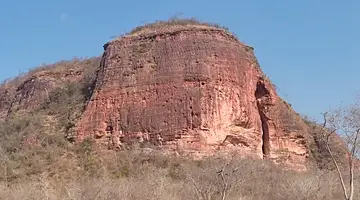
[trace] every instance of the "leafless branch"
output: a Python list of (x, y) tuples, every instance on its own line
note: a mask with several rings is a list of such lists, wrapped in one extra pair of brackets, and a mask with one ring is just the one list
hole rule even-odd
[(202, 191), (198, 186), (195, 181), (191, 176), (188, 176), (189, 178), (192, 182), (194, 186), (196, 192), (200, 200), (200, 198), (206, 199)]
[(337, 162), (329, 145), (329, 138), (336, 130), (329, 132), (326, 130), (327, 122), (327, 112), (323, 114), (324, 122), (321, 131), (322, 138), (325, 143), (326, 148), (329, 153), (338, 173), (342, 187), (344, 194), (345, 198), (349, 200), (347, 191), (340, 168)]
[(349, 158), (349, 162), (350, 172), (349, 170), (350, 176), (350, 189), (349, 200), (352, 200), (354, 195), (354, 164), (353, 160), (354, 160), (357, 147), (357, 141), (359, 136), (360, 130), (360, 129), (357, 129), (356, 132), (354, 140), (352, 145), (351, 154)]
[[(329, 117), (327, 111), (323, 115), (324, 122), (321, 128), (321, 133), (322, 139), (329, 154), (336, 168), (340, 181), (344, 195), (346, 200), (353, 200), (354, 196), (354, 176), (355, 160), (357, 160), (357, 154), (359, 149), (360, 125), (360, 104), (352, 105), (348, 107), (344, 108), (340, 108), (336, 110)], [(342, 173), (339, 166), (338, 162), (335, 157), (329, 141), (331, 135), (333, 135), (337, 130), (344, 136), (344, 140), (348, 148), (347, 155), (348, 153), (349, 180), (348, 190), (344, 181)]]

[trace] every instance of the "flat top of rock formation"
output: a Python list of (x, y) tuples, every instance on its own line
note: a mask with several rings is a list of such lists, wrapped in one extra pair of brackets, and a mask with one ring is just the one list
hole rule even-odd
[(143, 35), (152, 35), (164, 33), (174, 32), (184, 30), (214, 30), (223, 31), (228, 34), (232, 35), (227, 28), (216, 24), (204, 22), (199, 21), (195, 19), (169, 19), (171, 20), (163, 21), (157, 21), (153, 23), (147, 24), (140, 26), (137, 27), (132, 30), (124, 36), (115, 38), (114, 40), (116, 40), (120, 39), (124, 37), (129, 37)]

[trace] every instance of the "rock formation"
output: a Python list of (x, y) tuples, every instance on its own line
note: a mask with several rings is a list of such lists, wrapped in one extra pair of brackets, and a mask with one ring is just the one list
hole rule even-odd
[(100, 66), (95, 89), (83, 115), (77, 126), (77, 136), (79, 141), (87, 137), (92, 137), (104, 143), (111, 137), (118, 137), (120, 142), (126, 144), (137, 142), (161, 145), (166, 149), (212, 153), (220, 149), (235, 150), (243, 154), (249, 154), (284, 162), (296, 168), (304, 169), (309, 154), (308, 145), (311, 138), (307, 131), (307, 126), (291, 108), (288, 104), (278, 97), (273, 86), (263, 73), (254, 55), (253, 48), (242, 43), (226, 30), (214, 27), (199, 25), (170, 25), (161, 30), (149, 27), (129, 35), (114, 40), (104, 45), (104, 52)]
[[(81, 60), (63, 61), (36, 69), (28, 73), (0, 84), (0, 123), (10, 119), (22, 124), (22, 119), (37, 121), (41, 119), (42, 130), (32, 131), (25, 130), (18, 134), (24, 138), (23, 143), (28, 143), (41, 134), (45, 135), (51, 133), (64, 134), (67, 140), (80, 142), (85, 138), (93, 138), (100, 144), (113, 149), (125, 149), (135, 143), (145, 147), (150, 146), (166, 150), (201, 155), (211, 155), (216, 152), (237, 152), (242, 155), (251, 155), (285, 164), (293, 168), (302, 170), (314, 164), (321, 168), (329, 168), (329, 156), (317, 134), (316, 125), (303, 120), (291, 107), (277, 95), (275, 88), (261, 70), (252, 48), (242, 43), (227, 30), (206, 24), (185, 23), (155, 23), (138, 28), (130, 34), (116, 39), (104, 45), (104, 52), (102, 58), (97, 57)], [(334, 137), (332, 144), (341, 155), (345, 155), (345, 146), (338, 137)]]

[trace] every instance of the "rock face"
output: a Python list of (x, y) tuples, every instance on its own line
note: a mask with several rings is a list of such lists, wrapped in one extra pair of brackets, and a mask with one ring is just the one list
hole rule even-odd
[(238, 151), (243, 154), (251, 154), (285, 163), (299, 169), (304, 169), (309, 155), (308, 146), (311, 136), (307, 134), (307, 127), (304, 123), (288, 104), (279, 98), (273, 86), (260, 69), (252, 48), (240, 42), (228, 32), (218, 28), (192, 25), (193, 26), (174, 26), (160, 31), (149, 28), (137, 33), (116, 39), (104, 45), (104, 51), (93, 95), (77, 125), (77, 137), (79, 141), (87, 137), (94, 137), (101, 143), (119, 147), (130, 143), (139, 142), (144, 144), (148, 143), (168, 149), (211, 153), (221, 149)]

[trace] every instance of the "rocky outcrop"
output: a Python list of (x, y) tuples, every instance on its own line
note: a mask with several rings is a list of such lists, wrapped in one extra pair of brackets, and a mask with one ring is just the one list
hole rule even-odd
[(94, 58), (81, 60), (77, 59), (69, 61), (61, 61), (54, 64), (41, 67), (8, 81), (0, 86), (0, 120), (5, 119), (10, 115), (19, 111), (23, 111), (27, 112), (39, 108), (43, 103), (49, 99), (49, 95), (57, 88), (61, 88), (68, 83), (76, 83), (82, 81), (93, 71), (99, 66), (99, 58), (94, 56)]
[(260, 69), (252, 48), (240, 42), (231, 34), (219, 28), (191, 25), (193, 26), (174, 26), (160, 31), (149, 28), (133, 34), (116, 39), (104, 45), (104, 51), (94, 91), (83, 115), (77, 126), (77, 137), (79, 141), (87, 137), (95, 138), (101, 143), (120, 148), (129, 143), (137, 142), (161, 146), (165, 149), (211, 153), (220, 150), (234, 150), (245, 155), (250, 154), (284, 163), (299, 169), (304, 169), (309, 155), (308, 145), (312, 138), (308, 133), (306, 125), (287, 103), (279, 98), (273, 86)]

